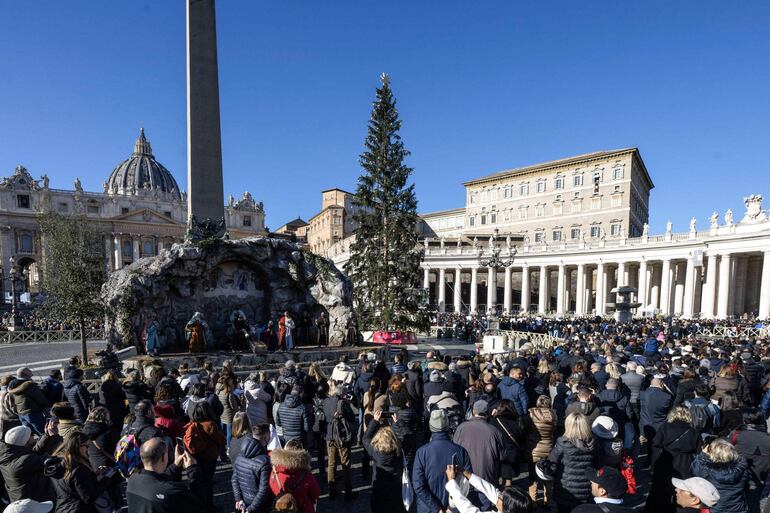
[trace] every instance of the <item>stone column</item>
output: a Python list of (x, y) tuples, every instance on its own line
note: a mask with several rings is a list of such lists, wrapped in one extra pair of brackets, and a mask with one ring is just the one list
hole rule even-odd
[(215, 0), (187, 0), (187, 122), (188, 156), (188, 213), (189, 219), (195, 218), (199, 221), (207, 219), (224, 222), (224, 204), (218, 76)]
[(647, 261), (643, 259), (639, 262), (638, 281), (638, 302), (642, 304), (642, 307), (646, 307), (648, 304), (647, 289)]
[(496, 297), (496, 273), (494, 268), (490, 267), (488, 270), (487, 287), (487, 310), (488, 312), (495, 306), (497, 298)]
[(731, 255), (729, 254), (722, 254), (721, 257), (719, 272), (718, 291), (717, 314), (717, 318), (722, 319), (727, 318), (729, 309), (730, 289), (731, 259)]
[(686, 262), (686, 268), (684, 284), (684, 291), (683, 308), (682, 313), (683, 317), (689, 319), (693, 317), (695, 299), (694, 301), (695, 287), (695, 275), (694, 260), (691, 254), (689, 255)]
[(428, 268), (424, 268), (423, 271), (424, 272), (423, 287), (425, 290), (429, 290), (430, 286), (430, 271)]
[(583, 291), (584, 301), (583, 305), (584, 315), (587, 315), (591, 313), (594, 307), (592, 300), (592, 294), (594, 282), (593, 276), (594, 272), (591, 268), (587, 268), (584, 277), (584, 287)]
[(663, 259), (661, 266), (661, 275), (660, 298), (660, 310), (663, 315), (667, 315), (671, 313), (670, 301), (671, 297), (671, 263), (670, 259)]
[(477, 313), (478, 305), (478, 289), (477, 278), (478, 270), (475, 266), (471, 270), (471, 277), (470, 300), (470, 313), (473, 314)]
[(164, 243), (162, 238), (158, 238), (157, 241), (157, 254), (161, 254), (160, 253), (164, 248)]
[(661, 270), (660, 266), (656, 264), (652, 266), (650, 293), (650, 302), (654, 308), (660, 308), (660, 290), (661, 274)]
[(539, 284), (538, 305), (538, 313), (542, 314), (546, 314), (547, 304), (547, 298), (549, 294), (547, 290), (547, 278), (546, 274), (547, 272), (547, 268), (545, 265), (541, 265), (540, 268)]
[(111, 243), (111, 239), (110, 235), (105, 235), (104, 239), (105, 247), (105, 267), (108, 274), (113, 270), (112, 261), (111, 263), (112, 256)]
[(122, 268), (123, 266), (122, 238), (118, 233), (114, 237), (114, 265), (116, 270)]
[(600, 316), (604, 315), (605, 311), (606, 296), (605, 292), (606, 280), (605, 264), (601, 262), (597, 264), (596, 279), (595, 306), (596, 314)]
[(504, 273), (504, 308), (503, 308), (506, 313), (510, 314), (511, 310), (512, 297), (511, 274), (512, 270), (510, 267), (506, 267)]
[(461, 293), (462, 284), (461, 279), (461, 273), (462, 271), (459, 267), (455, 269), (454, 283), (453, 300), (454, 312), (461, 312), (462, 308)]
[(565, 266), (562, 262), (558, 267), (557, 292), (557, 314), (564, 314), (565, 310), (565, 276), (566, 270)]
[(748, 258), (744, 255), (735, 257), (735, 270), (733, 290), (734, 296), (733, 307), (734, 305), (734, 315), (741, 316), (745, 311), (746, 283), (748, 262)]
[(674, 287), (674, 314), (681, 315), (683, 311), (684, 295), (685, 275), (682, 262), (677, 262), (674, 267), (675, 268)]
[(761, 275), (760, 294), (760, 298), (758, 314), (759, 318), (764, 320), (770, 318), (770, 251), (765, 251), (763, 255), (763, 261)]
[(133, 261), (135, 262), (141, 258), (140, 249), (140, 236), (138, 235), (134, 235), (133, 237), (132, 235), (133, 243)]
[(619, 262), (617, 268), (617, 286), (620, 287), (628, 284), (627, 283), (626, 265), (625, 262)]
[(703, 317), (708, 318), (713, 318), (715, 315), (715, 296), (717, 289), (717, 285), (716, 281), (717, 277), (717, 254), (710, 254), (707, 261), (706, 276), (706, 282), (703, 291), (702, 308), (701, 308)]
[(521, 310), (526, 313), (529, 312), (530, 306), (530, 299), (531, 295), (530, 288), (530, 282), (529, 269), (526, 263), (522, 268), (522, 275), (521, 306)]
[(439, 268), (439, 277), (437, 287), (438, 287), (437, 294), (438, 308), (440, 312), (444, 312), (446, 304), (446, 274), (444, 268)]
[(584, 264), (578, 264), (577, 269), (575, 298), (576, 302), (575, 313), (576, 316), (581, 316), (585, 315), (585, 268)]

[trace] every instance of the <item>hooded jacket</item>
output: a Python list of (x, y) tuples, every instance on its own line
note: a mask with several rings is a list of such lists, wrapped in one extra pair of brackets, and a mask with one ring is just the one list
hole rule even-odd
[(258, 441), (251, 437), (247, 437), (241, 447), (241, 451), (234, 463), (231, 481), (235, 501), (245, 501), (248, 513), (268, 513), (271, 509), (273, 497), (269, 483), (271, 470), (270, 461), (265, 447)]
[(262, 384), (252, 381), (246, 381), (244, 394), (246, 401), (246, 413), (252, 426), (263, 423), (268, 423), (268, 402), (271, 402), (272, 396), (265, 388)]
[(129, 380), (124, 381), (122, 386), (128, 405), (129, 410), (133, 411), (137, 403), (143, 400), (152, 400), (154, 395), (151, 387), (145, 383), (139, 380)]
[(48, 401), (36, 383), (28, 379), (15, 379), (9, 385), (8, 392), (12, 395), (18, 415), (28, 415), (34, 413), (42, 413), (48, 406)]
[(289, 394), (280, 405), (278, 409), (275, 421), (277, 426), (282, 427), (283, 437), (286, 440), (296, 439), (301, 441), (305, 441), (305, 434), (311, 430), (310, 417), (299, 396), (294, 394)]
[(592, 499), (591, 484), (586, 475), (586, 470), (592, 467), (595, 453), (593, 440), (573, 442), (562, 436), (558, 438), (549, 456), (549, 460), (557, 465), (557, 472), (554, 480), (555, 498), (557, 504), (572, 505), (587, 503)]
[(64, 383), (64, 394), (67, 400), (73, 408), (75, 418), (79, 423), (84, 423), (88, 415), (90, 409), (93, 403), (93, 400), (91, 395), (79, 379), (69, 378)]
[(595, 402), (591, 400), (587, 402), (583, 402), (576, 400), (568, 405), (565, 410), (565, 418), (572, 413), (580, 413), (586, 416), (589, 426), (593, 424), (593, 422), (601, 413)]
[(172, 402), (166, 402), (164, 403), (159, 403), (153, 406), (153, 412), (155, 416), (154, 426), (162, 429), (167, 435), (173, 439), (184, 436), (184, 425), (180, 420), (176, 410)]
[(746, 495), (749, 480), (748, 463), (743, 457), (728, 463), (714, 463), (707, 454), (701, 452), (695, 458), (692, 464), (691, 469), (693, 475), (704, 478), (714, 485), (719, 493), (720, 499), (711, 509), (711, 513), (731, 513), (744, 512), (748, 510)]
[(310, 466), (310, 454), (306, 451), (300, 450), (274, 449), (270, 454), (270, 463), (272, 467), (269, 484), (272, 495), (277, 496), (283, 492), (290, 492), (297, 501), (298, 513), (315, 513), (314, 506), (320, 496), (320, 488)]

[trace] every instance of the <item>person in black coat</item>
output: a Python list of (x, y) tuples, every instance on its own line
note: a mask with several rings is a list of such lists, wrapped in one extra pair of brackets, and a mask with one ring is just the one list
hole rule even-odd
[(651, 489), (657, 491), (648, 495), (645, 511), (649, 513), (675, 513), (676, 507), (674, 500), (674, 489), (671, 478), (686, 479), (692, 476), (690, 469), (691, 464), (700, 446), (700, 437), (698, 431), (692, 427), (692, 417), (686, 407), (674, 407), (667, 417), (667, 421), (657, 433), (652, 443), (652, 460), (651, 464), (653, 469)]
[(124, 418), (129, 411), (126, 405), (126, 396), (121, 385), (118, 381), (114, 371), (110, 370), (105, 372), (102, 378), (103, 381), (100, 387), (98, 404), (108, 410), (112, 424), (117, 427), (122, 427)]
[(64, 394), (67, 400), (74, 409), (75, 418), (79, 423), (84, 423), (93, 404), (93, 399), (85, 386), (81, 382), (83, 375), (83, 370), (78, 368), (72, 368), (68, 371), (64, 385)]
[(153, 438), (159, 437), (162, 438), (166, 436), (164, 430), (155, 426), (155, 420), (151, 402), (145, 400), (138, 403), (134, 409), (134, 422), (129, 426), (128, 431), (132, 433), (140, 444), (142, 444)]
[(585, 415), (578, 413), (570, 413), (565, 420), (565, 434), (557, 439), (551, 451), (548, 460), (555, 464), (557, 469), (554, 481), (554, 491), (557, 513), (565, 513), (571, 511), (575, 506), (588, 503), (591, 499), (591, 482), (586, 476), (586, 471), (593, 466), (595, 453), (594, 442), (591, 430)]
[(88, 438), (90, 442), (88, 449), (88, 455), (90, 463), (93, 469), (97, 469), (101, 467), (111, 467), (115, 465), (114, 454), (115, 448), (121, 436), (121, 430), (114, 425), (111, 420), (110, 414), (105, 407), (98, 406), (91, 411), (88, 418), (83, 426), (81, 430)]
[(723, 439), (717, 439), (704, 446), (703, 450), (695, 458), (691, 466), (693, 476), (701, 477), (713, 484), (719, 493), (719, 501), (711, 509), (711, 513), (727, 513), (748, 511), (747, 493), (750, 476), (747, 460), (741, 456), (729, 442)]
[(311, 429), (310, 417), (300, 397), (301, 390), (301, 386), (297, 384), (293, 387), (291, 392), (280, 405), (277, 411), (275, 422), (276, 426), (282, 428), (283, 437), (283, 443), (289, 440), (297, 440), (304, 446), (306, 442), (306, 435)]
[(410, 474), (413, 467), (414, 459), (417, 448), (417, 439), (421, 424), (421, 420), (417, 411), (411, 406), (409, 393), (405, 390), (401, 389), (393, 393), (390, 398), (391, 407), (395, 408), (396, 421), (392, 423), (391, 427), (399, 441), (399, 443), (406, 456)]
[(249, 513), (268, 513), (271, 508), (273, 497), (269, 484), (271, 468), (269, 458), (266, 447), (270, 437), (270, 429), (268, 424), (260, 424), (252, 427), (252, 437), (246, 437), (241, 446), (240, 453), (233, 463), (233, 471), (231, 480), (236, 510), (244, 510)]
[(52, 480), (56, 495), (56, 504), (55, 513), (97, 513), (107, 508), (112, 508), (111, 500), (106, 492), (119, 478), (117, 471), (113, 469), (99, 480), (90, 463), (88, 457), (89, 438), (83, 433), (76, 433), (64, 439), (64, 443), (60, 452), (61, 456), (56, 463), (47, 466), (46, 473)]
[(506, 400), (501, 400), (497, 404), (489, 421), (501, 434), (504, 444), (501, 464), (500, 465), (500, 475), (506, 487), (511, 486), (513, 478), (518, 475), (518, 467), (522, 457), (521, 447), (524, 445), (526, 435), (524, 423), (514, 410), (510, 401)]
[[(128, 505), (128, 513), (178, 513), (201, 512), (205, 509), (202, 495), (204, 488), (201, 484), (200, 473), (195, 459), (179, 445), (174, 455), (174, 462), (169, 465), (169, 449), (161, 438), (156, 438), (142, 445), (140, 454), (143, 466), (143, 470), (132, 475), (128, 480), (126, 494)], [(182, 474), (186, 475), (187, 479), (183, 481)]]
[(405, 513), (401, 496), (401, 478), (403, 470), (403, 459), (398, 438), (390, 427), (382, 425), (383, 411), (376, 411), (364, 434), (363, 444), (373, 463), (372, 488), (370, 497), (371, 511), (375, 513)]
[(141, 380), (138, 371), (134, 371), (129, 374), (129, 378), (125, 381), (123, 383), (122, 387), (128, 403), (128, 407), (130, 411), (133, 411), (138, 402), (145, 400), (152, 400), (154, 395), (152, 388)]
[(419, 361), (413, 361), (408, 364), (408, 369), (404, 375), (406, 380), (405, 385), (406, 390), (409, 395), (410, 402), (415, 410), (420, 414), (423, 403), (423, 398), (424, 394), (423, 389), (423, 379)]

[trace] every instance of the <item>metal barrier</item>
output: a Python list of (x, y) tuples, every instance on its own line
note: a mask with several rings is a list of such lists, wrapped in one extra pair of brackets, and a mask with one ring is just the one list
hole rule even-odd
[(529, 344), (536, 349), (544, 349), (553, 347), (564, 342), (564, 340), (544, 333), (540, 333), (523, 331), (514, 331), (503, 331), (508, 337), (510, 341), (511, 338), (514, 342), (520, 339), (527, 339)]
[[(35, 331), (12, 331), (0, 332), (0, 344), (24, 343), (37, 342), (55, 342), (76, 341), (80, 341), (80, 329), (73, 330), (57, 330)], [(105, 339), (103, 329), (85, 329), (86, 340), (100, 340)]]
[(743, 336), (748, 336), (764, 338), (770, 336), (770, 328), (758, 328), (748, 327), (740, 328), (733, 326), (717, 326), (713, 327), (700, 327), (695, 334), (703, 336), (729, 338), (735, 338)]

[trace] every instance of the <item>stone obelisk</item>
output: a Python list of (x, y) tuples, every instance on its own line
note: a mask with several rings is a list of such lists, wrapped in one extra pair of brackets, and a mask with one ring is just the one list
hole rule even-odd
[(187, 6), (186, 28), (187, 50), (187, 125), (188, 169), (188, 240), (198, 240), (213, 237), (223, 237), (226, 233), (224, 206), (218, 73), (215, 7), (215, 0), (186, 0)]

